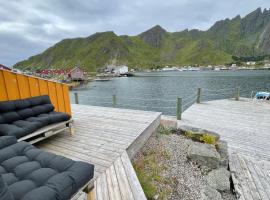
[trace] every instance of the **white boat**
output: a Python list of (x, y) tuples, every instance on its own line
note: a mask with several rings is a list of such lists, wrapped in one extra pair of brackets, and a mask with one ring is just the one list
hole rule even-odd
[(255, 99), (262, 100), (270, 100), (270, 92), (266, 92), (260, 91), (261, 92), (257, 92), (254, 97)]
[(97, 78), (99, 79), (94, 79), (94, 81), (98, 81), (102, 82), (106, 81), (110, 81), (112, 79), (104, 78)]

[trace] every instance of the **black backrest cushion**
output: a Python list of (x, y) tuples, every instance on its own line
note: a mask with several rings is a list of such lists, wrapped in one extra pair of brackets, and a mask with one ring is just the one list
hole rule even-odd
[(31, 103), (30, 103), (29, 99), (22, 99), (20, 100), (15, 100), (14, 103), (16, 110), (19, 110), (31, 107)]
[(0, 124), (3, 124), (5, 121), (2, 115), (0, 113)]
[(54, 110), (53, 106), (51, 105), (53, 104), (42, 104), (44, 105), (40, 105), (32, 107), (32, 109), (35, 114), (36, 115), (37, 115), (50, 112)]
[(37, 115), (50, 112), (54, 110), (54, 108), (52, 104), (48, 95), (42, 95), (44, 96), (39, 96), (25, 99), (8, 101), (4, 101), (0, 102), (0, 124), (10, 124), (14, 122), (14, 121), (28, 119), (26, 118), (37, 116)]
[(5, 112), (11, 111), (15, 110), (15, 106), (14, 101), (4, 101), (0, 102), (0, 113)]
[(5, 123), (11, 123), (18, 120), (22, 119), (19, 114), (15, 111), (9, 111), (11, 112), (6, 112), (2, 114), (2, 116), (4, 120)]
[(44, 96), (39, 96), (30, 98), (28, 99), (30, 102), (32, 106), (34, 106), (46, 104), (51, 104), (51, 103), (50, 99), (48, 95), (42, 95)]
[(2, 175), (0, 175), (0, 200), (14, 200), (13, 196), (9, 190), (7, 185), (4, 181), (2, 177)]
[(17, 112), (19, 115), (20, 116), (24, 119), (31, 117), (35, 115), (35, 113), (32, 108), (27, 108), (19, 110)]

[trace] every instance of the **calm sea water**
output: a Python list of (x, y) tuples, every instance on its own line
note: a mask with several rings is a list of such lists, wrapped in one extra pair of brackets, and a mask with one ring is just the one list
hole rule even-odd
[[(110, 81), (102, 82), (93, 81), (88, 84), (86, 89), (76, 91), (79, 96), (79, 104), (113, 107), (113, 95), (116, 95), (116, 107), (143, 110), (159, 111), (169, 115), (175, 115), (176, 111), (176, 101), (177, 97), (183, 97), (183, 108), (186, 109), (194, 102), (196, 98), (197, 88), (202, 88), (202, 100), (204, 101), (217, 99), (230, 98), (235, 96), (236, 87), (240, 87), (240, 96), (245, 97), (251, 97), (252, 91), (270, 91), (270, 70), (258, 70), (254, 71), (196, 71), (174, 72), (163, 72), (137, 73), (135, 77), (124, 77), (114, 78)], [(71, 101), (74, 102), (74, 90), (71, 93)]]

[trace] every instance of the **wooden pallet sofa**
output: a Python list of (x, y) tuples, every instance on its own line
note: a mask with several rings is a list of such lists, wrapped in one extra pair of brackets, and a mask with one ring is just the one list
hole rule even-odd
[(77, 192), (87, 185), (94, 175), (94, 166), (88, 163), (73, 160), (38, 149), (27, 142), (21, 141), (22, 142), (17, 142), (16, 138), (12, 136), (2, 136), (0, 139), (0, 200), (65, 200), (69, 199)]
[(82, 189), (89, 194), (93, 188), (94, 166), (88, 163), (75, 161), (61, 156), (46, 152), (35, 147), (32, 144), (69, 128), (71, 128), (72, 119), (68, 114), (54, 111), (54, 107), (51, 102), (49, 96), (45, 95), (25, 99), (6, 101), (0, 101), (0, 200), (65, 200), (69, 199)]
[(68, 114), (61, 112), (55, 112), (54, 107), (51, 102), (49, 96), (46, 95), (23, 99), (8, 101), (0, 101), (0, 136), (8, 135), (9, 136), (14, 136), (20, 141), (24, 140), (29, 141), (33, 144), (34, 143), (42, 140), (66, 129), (71, 128), (71, 124), (72, 120)]

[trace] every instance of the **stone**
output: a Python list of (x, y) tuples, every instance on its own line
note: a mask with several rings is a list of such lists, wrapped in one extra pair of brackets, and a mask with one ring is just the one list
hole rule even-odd
[(206, 177), (207, 183), (213, 188), (219, 191), (225, 192), (226, 191), (230, 191), (230, 173), (227, 169), (222, 167), (222, 168), (217, 169), (210, 172), (209, 173)]
[(205, 144), (197, 142), (192, 142), (190, 146), (188, 148), (187, 154), (187, 158), (194, 162), (195, 162), (200, 166), (205, 166), (211, 169), (215, 169), (219, 167), (220, 157), (219, 153), (216, 151), (215, 146), (207, 144)]
[(174, 117), (163, 115), (161, 117), (161, 125), (162, 125), (167, 128), (174, 129), (178, 128), (177, 127), (177, 121)]
[(202, 188), (201, 195), (201, 200), (222, 200), (222, 196), (221, 195), (218, 191), (214, 189), (209, 186), (206, 186), (203, 190)]
[(153, 197), (154, 200), (157, 200), (159, 198), (159, 194), (155, 194)]
[(208, 168), (210, 167), (204, 166), (200, 166), (200, 168), (202, 175), (206, 175), (213, 169)]
[(217, 142), (217, 150), (220, 155), (221, 159), (220, 160), (220, 165), (226, 168), (228, 167), (229, 161), (228, 146), (226, 141), (223, 141), (221, 140)]
[(220, 135), (217, 133), (203, 129), (193, 127), (184, 125), (182, 126), (180, 126), (179, 128), (183, 134), (185, 132), (189, 132), (189, 131), (193, 133), (194, 135), (199, 134), (197, 135), (207, 134), (211, 135), (215, 137), (217, 141), (220, 139)]

